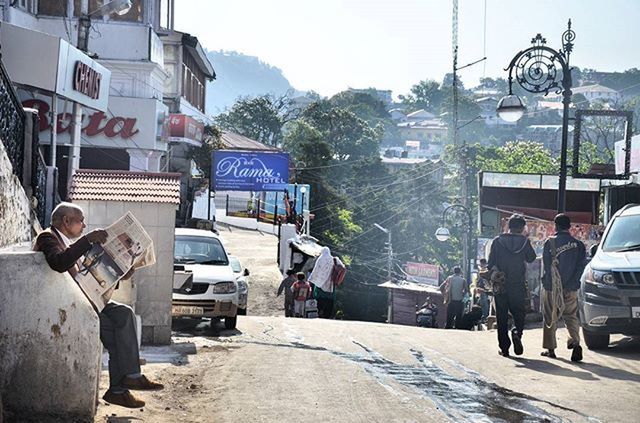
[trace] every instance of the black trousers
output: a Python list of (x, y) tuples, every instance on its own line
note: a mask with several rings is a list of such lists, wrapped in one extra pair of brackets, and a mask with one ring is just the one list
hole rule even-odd
[(133, 310), (129, 306), (112, 301), (111, 300), (99, 314), (100, 322), (100, 337), (103, 344), (109, 353), (109, 366), (110, 388), (118, 388), (124, 377), (129, 374), (140, 373), (139, 354), (136, 331), (136, 322)]
[[(456, 327), (461, 321), (463, 312), (463, 301), (449, 301), (447, 308), (447, 315), (446, 328), (448, 329)], [(454, 317), (455, 319), (455, 326), (454, 323)]]
[(506, 292), (499, 295), (495, 295), (495, 301), (497, 328), (499, 348), (502, 350), (508, 350), (512, 344), (508, 333), (508, 316), (510, 312), (514, 321), (515, 330), (522, 336), (524, 327), (525, 311), (525, 287), (524, 283), (511, 284), (507, 281), (505, 284), (506, 288)]

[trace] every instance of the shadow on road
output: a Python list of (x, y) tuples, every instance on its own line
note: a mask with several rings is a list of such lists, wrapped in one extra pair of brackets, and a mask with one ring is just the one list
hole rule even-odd
[(522, 358), (510, 357), (519, 363), (516, 367), (523, 367), (532, 370), (557, 376), (577, 378), (583, 380), (600, 380), (596, 377), (591, 373), (586, 371), (577, 371), (564, 367), (558, 365), (549, 360), (534, 359), (521, 357)]
[(224, 327), (224, 323), (222, 321), (215, 319), (186, 319), (173, 319), (172, 326), (173, 335), (184, 337), (201, 337), (208, 338), (229, 337), (241, 335), (241, 331), (237, 329), (233, 329), (229, 330)]
[(608, 348), (604, 350), (598, 350), (597, 353), (598, 354), (621, 358), (629, 358), (635, 360), (640, 359), (640, 337), (626, 337), (619, 340), (612, 342)]

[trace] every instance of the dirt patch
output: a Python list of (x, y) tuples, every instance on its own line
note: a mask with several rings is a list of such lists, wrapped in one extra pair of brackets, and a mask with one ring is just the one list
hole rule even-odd
[(249, 291), (247, 314), (257, 316), (278, 316), (284, 314), (283, 297), (276, 297), (276, 292), (282, 278), (277, 263), (278, 241), (276, 236), (255, 231), (219, 225), (218, 227), (225, 246), (229, 253), (239, 258), (243, 266), (250, 270), (250, 274), (248, 278)]
[(59, 325), (55, 324), (51, 326), (51, 331), (53, 335), (54, 338), (59, 338), (61, 335), (61, 330)]

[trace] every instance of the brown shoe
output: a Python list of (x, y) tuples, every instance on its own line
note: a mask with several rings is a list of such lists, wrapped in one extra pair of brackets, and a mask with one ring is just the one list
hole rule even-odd
[(137, 398), (132, 394), (128, 390), (121, 393), (115, 393), (109, 390), (103, 395), (103, 400), (111, 404), (117, 405), (128, 408), (141, 408), (145, 406), (145, 402)]
[(163, 384), (158, 383), (150, 381), (146, 376), (142, 375), (141, 377), (135, 378), (125, 377), (120, 385), (124, 388), (133, 390), (154, 391), (161, 390), (164, 388)]

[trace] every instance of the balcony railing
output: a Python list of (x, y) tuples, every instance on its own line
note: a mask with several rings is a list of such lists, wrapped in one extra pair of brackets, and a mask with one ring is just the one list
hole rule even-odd
[(15, 175), (21, 180), (23, 175), (25, 114), (5, 68), (0, 59), (0, 137), (7, 151)]

